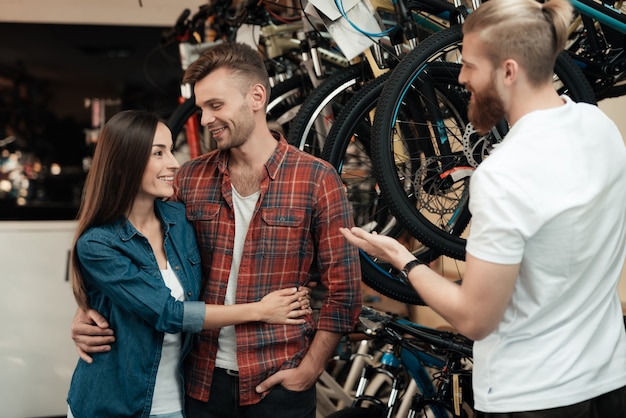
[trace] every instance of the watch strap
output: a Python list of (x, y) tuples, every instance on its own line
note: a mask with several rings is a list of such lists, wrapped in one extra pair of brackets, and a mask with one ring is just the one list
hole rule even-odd
[(408, 276), (410, 271), (417, 266), (423, 263), (418, 260), (419, 259), (415, 259), (408, 262), (401, 271), (401, 275), (408, 281)]

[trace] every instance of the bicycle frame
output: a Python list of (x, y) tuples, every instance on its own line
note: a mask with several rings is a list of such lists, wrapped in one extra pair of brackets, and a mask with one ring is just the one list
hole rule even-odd
[(355, 394), (353, 389), (359, 379), (361, 370), (368, 365), (374, 365), (380, 360), (371, 354), (371, 341), (367, 340), (361, 340), (355, 353), (350, 356), (351, 363), (348, 374), (343, 385), (339, 384), (333, 375), (328, 371), (324, 371), (316, 384), (317, 410), (317, 416), (324, 417), (332, 413), (349, 405), (353, 402)]
[(579, 16), (570, 27), (570, 32), (576, 32), (580, 26), (584, 28), (567, 50), (571, 57), (579, 66), (590, 83), (598, 100), (611, 97), (618, 97), (626, 94), (626, 86), (618, 83), (624, 80), (624, 76), (626, 72), (626, 55), (624, 51), (626, 30), (626, 16), (622, 11), (603, 1), (585, 0), (569, 0)]
[[(361, 406), (366, 403), (372, 403), (385, 409), (385, 417), (391, 418), (396, 412), (397, 416), (404, 416), (398, 411), (403, 410), (407, 411), (412, 407), (413, 399), (419, 393), (419, 398), (434, 399), (437, 393), (426, 368), (442, 369), (445, 365), (445, 361), (422, 351), (400, 350), (399, 354), (394, 353), (396, 347), (389, 345), (391, 348), (384, 352), (381, 360), (382, 365), (366, 364), (362, 371), (352, 406)], [(376, 378), (381, 375), (391, 382), (391, 390), (386, 404), (375, 396), (381, 385), (380, 378), (377, 383)], [(400, 408), (396, 408), (399, 395), (402, 390), (404, 382), (400, 374), (405, 369), (411, 378), (411, 383), (407, 386), (405, 397), (401, 399)], [(443, 418), (448, 416), (443, 408), (435, 406), (432, 408), (436, 418)]]
[[(264, 57), (271, 60), (284, 55), (286, 51), (302, 51), (301, 62), (307, 66), (306, 70), (311, 75), (315, 75), (312, 79), (315, 85), (315, 80), (324, 78), (324, 72), (322, 68), (322, 62), (330, 63), (337, 67), (347, 68), (352, 62), (348, 60), (342, 55), (321, 47), (316, 46), (316, 42), (312, 44), (308, 42), (313, 38), (311, 34), (314, 30), (308, 20), (304, 19), (300, 22), (277, 25), (273, 24), (264, 25), (261, 27), (259, 48), (263, 53)], [(293, 33), (297, 33), (297, 37), (292, 37)], [(308, 67), (308, 63), (312, 63), (312, 67)], [(303, 43), (307, 43), (305, 48), (303, 48)]]
[(622, 33), (626, 33), (626, 16), (620, 11), (605, 3), (599, 3), (593, 0), (570, 0), (570, 2), (576, 11), (578, 11), (581, 15), (590, 17), (597, 21), (610, 27)]

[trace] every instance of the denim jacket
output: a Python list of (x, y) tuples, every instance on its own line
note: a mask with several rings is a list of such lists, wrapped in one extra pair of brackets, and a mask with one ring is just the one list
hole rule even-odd
[(157, 262), (148, 240), (124, 219), (88, 229), (78, 240), (76, 248), (90, 305), (107, 319), (116, 336), (110, 352), (93, 355), (93, 363), (89, 364), (79, 359), (70, 384), (68, 403), (75, 418), (108, 417), (149, 417), (158, 367), (160, 359), (164, 333), (183, 332), (180, 374), (182, 379), (182, 360), (191, 348), (191, 333), (201, 331), (205, 311), (204, 302), (198, 301), (201, 282), (201, 262), (193, 226), (187, 221), (183, 203), (155, 200), (156, 212), (162, 223), (166, 256), (172, 268), (176, 273), (185, 293), (186, 302), (176, 301), (170, 294), (170, 289), (165, 285)]

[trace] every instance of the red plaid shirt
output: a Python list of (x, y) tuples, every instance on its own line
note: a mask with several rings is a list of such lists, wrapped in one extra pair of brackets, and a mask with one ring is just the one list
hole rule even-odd
[[(236, 334), (241, 406), (259, 402), (262, 396), (255, 392), (256, 385), (278, 370), (296, 367), (304, 356), (314, 335), (315, 328), (338, 333), (351, 332), (360, 312), (360, 268), (357, 250), (340, 235), (339, 227), (349, 227), (353, 224), (342, 182), (332, 166), (287, 144), (284, 138), (280, 138), (275, 152), (265, 165), (267, 172), (261, 183), (260, 196), (249, 226), (239, 272), (236, 304), (258, 301), (268, 292), (306, 282), (313, 267), (317, 268), (327, 289), (317, 324), (309, 317), (304, 325), (275, 325), (257, 322), (236, 325)], [(194, 224), (201, 251), (204, 282), (201, 295), (207, 304), (223, 304), (232, 262), (235, 224), (232, 199), (232, 188), (228, 165), (228, 152), (216, 151), (186, 163), (180, 170), (175, 184), (175, 198), (186, 203), (187, 216)], [(204, 331), (196, 337), (193, 349), (187, 361), (186, 390), (188, 395), (203, 402), (208, 400), (217, 349), (219, 329)]]

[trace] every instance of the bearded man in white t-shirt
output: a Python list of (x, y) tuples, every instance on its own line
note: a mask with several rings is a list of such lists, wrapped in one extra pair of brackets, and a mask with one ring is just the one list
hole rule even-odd
[(404, 273), (426, 303), (450, 322), (459, 332), (475, 340), (473, 382), (477, 416), (496, 418), (564, 418), (577, 417), (606, 418), (626, 416), (626, 336), (617, 286), (626, 254), (626, 148), (617, 127), (595, 106), (574, 102), (556, 92), (551, 82), (556, 55), (564, 48), (573, 9), (567, 0), (551, 0), (542, 4), (533, 0), (490, 0), (469, 15), (464, 25), (463, 64), (458, 80), (470, 91), (469, 120), (483, 134), (504, 117), (511, 126), (504, 140), (474, 172), (470, 184), (471, 230), (467, 241), (465, 274), (460, 287), (413, 260), (414, 256), (393, 238), (371, 234), (357, 228), (341, 230), (348, 240), (372, 255), (387, 260)]

